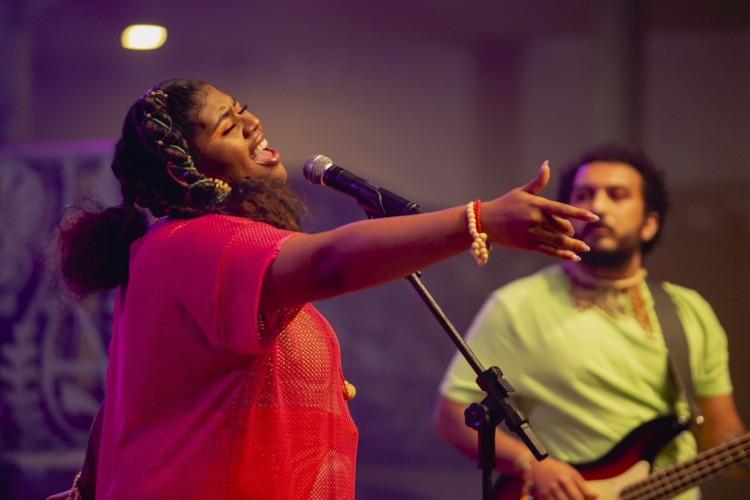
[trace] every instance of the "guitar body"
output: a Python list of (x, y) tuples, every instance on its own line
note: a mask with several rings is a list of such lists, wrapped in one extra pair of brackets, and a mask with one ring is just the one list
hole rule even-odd
[[(600, 493), (599, 500), (611, 498), (616, 499), (624, 487), (647, 477), (656, 456), (675, 437), (687, 429), (686, 425), (681, 424), (676, 417), (671, 415), (657, 418), (641, 425), (632, 431), (603, 457), (591, 462), (572, 464)], [(500, 476), (494, 487), (494, 500), (518, 500), (521, 496), (523, 484), (522, 478), (515, 476)]]

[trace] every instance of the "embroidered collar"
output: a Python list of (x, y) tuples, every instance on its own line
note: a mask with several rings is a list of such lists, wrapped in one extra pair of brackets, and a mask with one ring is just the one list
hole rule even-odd
[(582, 311), (594, 306), (611, 317), (617, 319), (632, 317), (644, 330), (648, 337), (652, 338), (653, 330), (644, 299), (641, 285), (647, 276), (647, 271), (642, 268), (632, 276), (624, 279), (612, 280), (594, 277), (584, 272), (581, 267), (574, 264), (564, 264), (562, 268), (570, 280), (571, 292), (571, 304), (577, 309)]

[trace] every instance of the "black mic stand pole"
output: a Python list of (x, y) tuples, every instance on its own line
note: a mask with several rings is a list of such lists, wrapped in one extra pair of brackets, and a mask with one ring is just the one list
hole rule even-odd
[[(512, 385), (504, 379), (502, 370), (495, 365), (485, 370), (481, 363), (447, 318), (420, 279), (421, 270), (406, 277), (449, 336), (454, 344), (478, 376), (476, 380), (479, 387), (488, 394), (480, 403), (472, 403), (464, 412), (466, 425), (478, 431), (478, 465), (482, 470), (482, 500), (492, 500), (494, 496), (492, 489), (492, 476), (495, 466), (495, 429), (502, 422), (523, 441), (537, 460), (542, 460), (548, 456), (547, 451), (531, 430), (528, 419), (516, 406), (507, 394), (514, 391)], [(360, 205), (364, 210), (368, 218), (377, 218), (387, 216), (368, 209), (367, 200), (361, 200)], [(406, 215), (418, 213), (418, 206), (414, 205)]]
[(484, 500), (492, 500), (494, 497), (492, 489), (492, 476), (495, 466), (495, 429), (504, 419), (508, 429), (514, 432), (526, 445), (537, 460), (542, 460), (548, 456), (547, 451), (531, 430), (528, 419), (515, 405), (507, 393), (515, 391), (512, 385), (502, 377), (503, 373), (498, 367), (493, 366), (486, 370), (443, 313), (420, 279), (421, 272), (410, 275), (406, 279), (410, 282), (477, 375), (477, 383), (481, 389), (487, 393), (487, 397), (480, 403), (473, 403), (464, 411), (466, 425), (478, 431), (478, 465), (482, 470), (482, 491)]

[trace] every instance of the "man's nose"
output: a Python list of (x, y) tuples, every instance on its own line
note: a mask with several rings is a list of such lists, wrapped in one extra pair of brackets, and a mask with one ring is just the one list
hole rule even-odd
[(595, 192), (592, 198), (590, 210), (596, 214), (600, 215), (607, 212), (607, 211), (611, 205), (611, 201), (605, 190), (600, 190)]

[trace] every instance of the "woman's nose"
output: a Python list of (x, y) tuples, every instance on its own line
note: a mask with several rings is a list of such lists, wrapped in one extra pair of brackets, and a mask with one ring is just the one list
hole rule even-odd
[(253, 133), (259, 126), (259, 120), (254, 116), (248, 113), (248, 117), (243, 117), (242, 128), (244, 137), (246, 138), (250, 137)]

